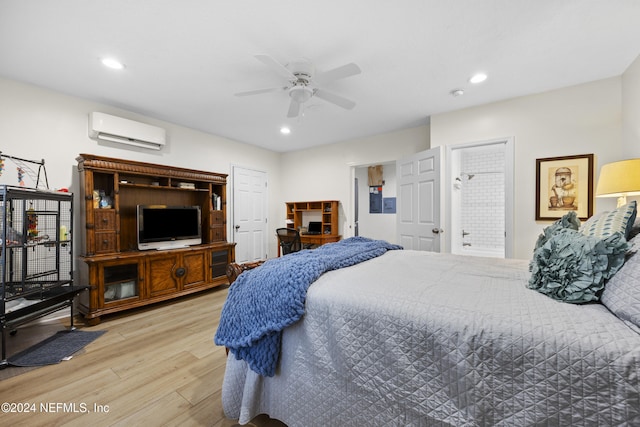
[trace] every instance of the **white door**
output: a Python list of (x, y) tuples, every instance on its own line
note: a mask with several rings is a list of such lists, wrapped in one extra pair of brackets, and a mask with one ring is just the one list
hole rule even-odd
[(397, 161), (397, 221), (398, 243), (406, 249), (440, 252), (442, 230), (441, 226), (440, 195), (441, 147), (437, 147)]
[(235, 251), (236, 263), (250, 262), (267, 258), (267, 201), (266, 197), (267, 185), (266, 172), (259, 171), (233, 166), (233, 221), (232, 228), (233, 240), (236, 244)]

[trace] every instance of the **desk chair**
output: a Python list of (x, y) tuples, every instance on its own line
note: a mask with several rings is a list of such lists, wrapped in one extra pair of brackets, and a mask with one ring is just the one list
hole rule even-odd
[(295, 229), (285, 228), (278, 228), (276, 231), (283, 256), (284, 255), (294, 252), (300, 251), (302, 248), (299, 232)]

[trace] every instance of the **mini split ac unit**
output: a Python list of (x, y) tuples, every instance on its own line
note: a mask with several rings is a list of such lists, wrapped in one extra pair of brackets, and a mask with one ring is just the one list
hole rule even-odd
[(92, 112), (89, 116), (89, 136), (94, 139), (126, 144), (151, 149), (159, 150), (166, 144), (166, 133), (165, 129), (131, 120), (118, 117), (98, 112)]

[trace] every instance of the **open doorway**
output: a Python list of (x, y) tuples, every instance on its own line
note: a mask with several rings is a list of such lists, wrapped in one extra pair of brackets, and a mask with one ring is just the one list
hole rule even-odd
[[(390, 162), (377, 163), (373, 165), (359, 165), (353, 167), (354, 187), (353, 207), (354, 234), (365, 237), (395, 242), (396, 238), (396, 217), (395, 210), (390, 208), (391, 203), (396, 201), (396, 164), (394, 160)], [(369, 185), (369, 170), (369, 166), (381, 166), (382, 176), (382, 185)], [(382, 203), (387, 199), (387, 206), (382, 205), (378, 206), (378, 200)]]
[(512, 256), (513, 213), (513, 150), (511, 138), (501, 139), (449, 146), (447, 158), (448, 182), (446, 189), (449, 201), (449, 235), (450, 251), (455, 254), (504, 258)]

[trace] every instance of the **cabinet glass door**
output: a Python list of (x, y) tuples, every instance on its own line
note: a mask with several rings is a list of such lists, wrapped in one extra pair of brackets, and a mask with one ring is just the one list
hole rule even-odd
[(104, 266), (102, 272), (103, 276), (104, 290), (103, 298), (105, 304), (108, 304), (130, 299), (137, 299), (140, 297), (139, 286), (139, 268), (138, 261), (134, 263), (113, 265), (109, 266)]

